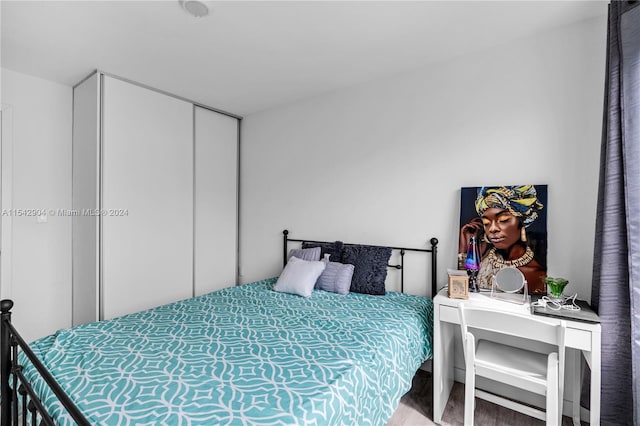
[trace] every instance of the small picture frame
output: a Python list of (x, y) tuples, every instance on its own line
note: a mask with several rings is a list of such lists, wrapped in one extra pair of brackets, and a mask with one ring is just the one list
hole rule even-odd
[(469, 289), (469, 278), (465, 271), (464, 275), (458, 274), (448, 274), (448, 297), (451, 298), (464, 299), (468, 299)]

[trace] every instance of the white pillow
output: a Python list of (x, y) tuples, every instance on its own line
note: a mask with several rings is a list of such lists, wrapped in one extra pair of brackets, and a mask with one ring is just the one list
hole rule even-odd
[(296, 257), (291, 257), (283, 270), (274, 287), (275, 291), (299, 295), (305, 297), (311, 296), (316, 282), (318, 278), (325, 268), (325, 263), (321, 261), (308, 261), (302, 260)]

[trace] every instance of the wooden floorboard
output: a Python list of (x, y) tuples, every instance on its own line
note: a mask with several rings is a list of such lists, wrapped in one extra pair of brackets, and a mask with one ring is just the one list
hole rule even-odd
[[(400, 405), (387, 424), (387, 426), (412, 426), (433, 425), (432, 402), (432, 377), (430, 373), (420, 369), (414, 377), (411, 390), (401, 398)], [(481, 399), (476, 398), (475, 425), (488, 426), (544, 426), (545, 422)], [(464, 384), (455, 382), (440, 425), (453, 426), (464, 425)], [(565, 416), (561, 424), (568, 426), (572, 425), (572, 420)]]

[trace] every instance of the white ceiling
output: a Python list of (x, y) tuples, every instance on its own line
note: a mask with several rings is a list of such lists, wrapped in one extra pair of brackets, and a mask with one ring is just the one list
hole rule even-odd
[(193, 18), (182, 10), (177, 0), (148, 1), (16, 1), (1, 0), (1, 65), (6, 68), (72, 86), (95, 69), (130, 79), (237, 115), (245, 115), (271, 107), (393, 74), (415, 69), (504, 43), (517, 38), (606, 14), (607, 1), (391, 1), (253, 1), (206, 2), (213, 11), (205, 18)]

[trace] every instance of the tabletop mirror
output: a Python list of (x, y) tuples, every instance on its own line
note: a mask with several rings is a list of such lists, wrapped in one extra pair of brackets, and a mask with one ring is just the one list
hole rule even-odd
[(492, 279), (492, 284), (491, 297), (497, 299), (520, 304), (525, 304), (528, 300), (528, 288), (526, 279), (520, 270), (510, 267), (506, 267), (498, 271)]

